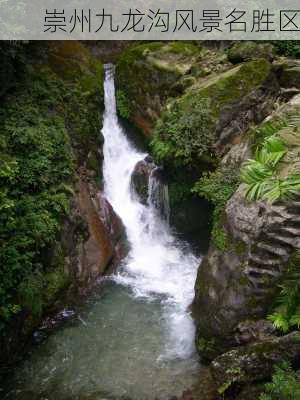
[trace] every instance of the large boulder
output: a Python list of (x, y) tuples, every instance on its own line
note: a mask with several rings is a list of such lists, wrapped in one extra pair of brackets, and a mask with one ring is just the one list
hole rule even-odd
[[(70, 266), (76, 274), (76, 283), (83, 291), (95, 284), (97, 278), (105, 273), (107, 269), (112, 263), (116, 264), (120, 254), (120, 247), (125, 236), (125, 231), (121, 219), (117, 216), (112, 207), (95, 186), (84, 179), (80, 179), (77, 186), (78, 194), (75, 203), (75, 210), (83, 221), (87, 229), (87, 235), (85, 239), (78, 242), (75, 251), (70, 248), (66, 253), (74, 254), (73, 260)], [(72, 241), (69, 244), (65, 243), (69, 248)]]
[[(242, 321), (265, 318), (273, 306), (278, 292), (278, 286), (284, 277), (284, 273), (296, 252), (300, 249), (300, 218), (299, 195), (295, 195), (294, 199), (277, 202), (273, 204), (263, 201), (249, 201), (245, 199), (245, 188), (242, 183), (227, 204), (219, 222), (221, 232), (227, 243), (222, 249), (211, 245), (208, 254), (203, 260), (199, 268), (195, 289), (194, 311), (197, 323), (197, 343), (199, 351), (204, 357), (211, 359), (233, 346), (240, 344), (250, 336), (252, 329), (244, 325), (240, 334), (240, 340), (236, 340), (236, 330)], [(277, 173), (283, 178), (294, 173), (299, 173), (300, 167), (298, 156), (300, 147), (299, 132), (300, 123), (299, 112), (299, 98), (297, 97), (279, 110), (269, 119), (260, 126), (255, 128), (255, 140), (262, 140), (261, 136), (271, 129), (284, 139), (287, 146), (288, 151)]]
[(279, 363), (285, 361), (289, 361), (293, 363), (299, 361), (300, 349), (299, 332), (294, 332), (282, 337), (273, 337), (264, 341), (255, 343), (232, 350), (218, 357), (212, 362), (210, 367), (212, 375), (217, 386), (220, 394), (222, 394), (232, 386), (247, 384), (270, 379), (274, 370), (274, 366)]
[(148, 200), (149, 194), (149, 181), (151, 173), (157, 168), (153, 160), (149, 155), (145, 159), (138, 162), (135, 167), (131, 177), (131, 187), (133, 191), (138, 197), (142, 204), (146, 205)]

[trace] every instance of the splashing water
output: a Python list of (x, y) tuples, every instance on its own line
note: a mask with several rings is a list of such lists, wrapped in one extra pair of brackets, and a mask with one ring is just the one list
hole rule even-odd
[(105, 80), (105, 111), (103, 124), (104, 146), (104, 194), (124, 223), (130, 245), (130, 252), (113, 278), (107, 279), (89, 300), (78, 309), (76, 315), (41, 344), (33, 349), (32, 353), (16, 370), (3, 389), (3, 397), (0, 389), (0, 397), (9, 400), (114, 400), (118, 399), (147, 400), (166, 400), (194, 384), (199, 374), (199, 364), (194, 345), (194, 325), (188, 309), (193, 297), (196, 272), (199, 261), (185, 244), (180, 242), (172, 235), (167, 221), (169, 212), (167, 187), (158, 181), (154, 173), (150, 176), (148, 205), (141, 204), (131, 190), (131, 176), (137, 162), (145, 158), (146, 154), (139, 152), (130, 142), (118, 121), (116, 109), (113, 66), (107, 65)]
[[(143, 205), (131, 194), (130, 182), (133, 170), (137, 162), (145, 158), (145, 154), (139, 152), (130, 144), (118, 122), (116, 111), (115, 90), (113, 72), (113, 67), (109, 65), (106, 67), (105, 90), (105, 109), (104, 124), (102, 132), (104, 136), (104, 191), (107, 198), (124, 223), (131, 246), (131, 251), (124, 265), (124, 272), (116, 277), (116, 281), (130, 286), (137, 297), (155, 298), (159, 295), (163, 296), (170, 324), (170, 341), (167, 353), (183, 358), (188, 357), (194, 352), (194, 324), (186, 309), (193, 300), (195, 276), (199, 261), (191, 252), (182, 250), (179, 244), (171, 234), (167, 222), (162, 219), (157, 211), (157, 194), (153, 193), (157, 188), (157, 181), (151, 173), (148, 207)], [(166, 196), (165, 187), (159, 197)]]

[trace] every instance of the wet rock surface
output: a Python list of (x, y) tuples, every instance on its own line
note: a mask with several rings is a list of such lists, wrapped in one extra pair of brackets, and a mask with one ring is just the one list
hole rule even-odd
[(131, 181), (131, 186), (134, 192), (138, 197), (141, 202), (146, 206), (149, 194), (149, 179), (152, 172), (157, 168), (152, 157), (148, 156), (143, 160), (139, 161), (136, 165), (132, 174)]

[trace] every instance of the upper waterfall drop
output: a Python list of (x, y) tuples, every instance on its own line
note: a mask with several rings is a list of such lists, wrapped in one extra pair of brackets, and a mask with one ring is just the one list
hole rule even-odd
[[(135, 296), (152, 300), (159, 300), (165, 309), (165, 317), (168, 322), (169, 331), (166, 346), (166, 354), (172, 357), (187, 358), (194, 352), (194, 324), (187, 310), (194, 297), (194, 284), (199, 260), (171, 234), (168, 223), (169, 207), (167, 186), (159, 182), (155, 176), (155, 169), (149, 180), (149, 191), (148, 204), (142, 205), (131, 192), (131, 176), (137, 163), (145, 158), (146, 154), (139, 151), (132, 145), (119, 123), (116, 110), (114, 75), (114, 67), (106, 64), (104, 85), (105, 97), (105, 111), (102, 131), (104, 138), (104, 161), (103, 165), (104, 185), (104, 193), (107, 198), (124, 223), (130, 245), (130, 252), (124, 262), (120, 273), (114, 277), (116, 281), (131, 288)], [(158, 201), (163, 206), (158, 213)]]

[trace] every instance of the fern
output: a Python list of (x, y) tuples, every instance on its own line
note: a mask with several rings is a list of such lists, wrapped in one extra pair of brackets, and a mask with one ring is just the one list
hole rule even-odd
[(279, 285), (280, 289), (280, 292), (277, 298), (276, 307), (273, 313), (267, 317), (273, 323), (275, 327), (285, 333), (289, 331), (292, 328), (300, 328), (300, 257), (297, 252), (292, 261), (289, 264), (284, 281)]
[(245, 197), (251, 201), (262, 199), (272, 203), (281, 199), (291, 199), (295, 193), (300, 190), (300, 174), (293, 174), (283, 179), (278, 176), (277, 171), (277, 166), (286, 154), (287, 150), (283, 140), (274, 135), (264, 140), (261, 150), (259, 148), (255, 154), (255, 159), (248, 160), (243, 164), (241, 172), (241, 179), (246, 185)]

